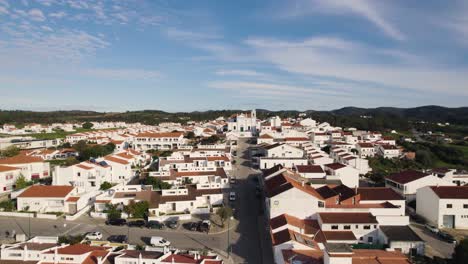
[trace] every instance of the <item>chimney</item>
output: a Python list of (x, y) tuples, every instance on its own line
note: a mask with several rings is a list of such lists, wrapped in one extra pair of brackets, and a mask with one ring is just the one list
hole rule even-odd
[(26, 244), (23, 251), (23, 261), (27, 261), (28, 259), (28, 253), (27, 255), (28, 249), (27, 244)]
[(101, 256), (98, 256), (97, 259), (97, 264), (103, 264), (103, 261)]
[(302, 186), (305, 186), (305, 181), (302, 181)]

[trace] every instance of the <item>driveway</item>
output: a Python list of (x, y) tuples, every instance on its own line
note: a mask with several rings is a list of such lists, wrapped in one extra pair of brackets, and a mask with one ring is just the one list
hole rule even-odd
[(426, 244), (425, 252), (426, 256), (432, 257), (436, 256), (444, 258), (451, 258), (454, 250), (455, 245), (441, 240), (437, 238), (437, 236), (427, 231), (421, 224), (411, 223), (410, 226), (412, 229)]

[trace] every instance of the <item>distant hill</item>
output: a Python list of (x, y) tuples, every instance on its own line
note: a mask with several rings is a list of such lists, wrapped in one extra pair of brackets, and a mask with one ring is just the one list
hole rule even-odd
[[(304, 112), (309, 116), (321, 122), (328, 122), (335, 126), (350, 127), (355, 127), (361, 129), (375, 130), (388, 129), (409, 129), (413, 121), (444, 122), (448, 122), (452, 124), (464, 125), (468, 125), (468, 107), (452, 108), (437, 106), (424, 106), (412, 108), (399, 108), (389, 107), (369, 108), (347, 107), (330, 111), (319, 111), (309, 110)], [(0, 124), (8, 123), (12, 123), (20, 125), (27, 123), (51, 123), (55, 122), (112, 121), (139, 122), (147, 124), (157, 124), (161, 122), (185, 122), (189, 120), (199, 121), (215, 119), (220, 116), (228, 117), (235, 113), (242, 111), (240, 110), (217, 110), (171, 113), (158, 110), (146, 110), (108, 113), (91, 111), (79, 111), (81, 110), (67, 111), (37, 112), (33, 111), (8, 111), (4, 110), (0, 112)], [(281, 117), (296, 117), (301, 111), (292, 110), (272, 111), (264, 109), (257, 109), (257, 114), (259, 118), (264, 118), (277, 115)], [(369, 118), (361, 118), (365, 116)]]

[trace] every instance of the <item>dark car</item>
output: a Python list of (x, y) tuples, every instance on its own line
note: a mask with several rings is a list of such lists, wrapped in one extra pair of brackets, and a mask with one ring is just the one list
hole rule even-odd
[(110, 219), (106, 221), (106, 225), (122, 226), (126, 224), (126, 220), (124, 219), (119, 218), (117, 219)]
[(441, 231), (439, 231), (437, 235), (443, 240), (449, 243), (456, 243), (456, 239), (453, 236), (448, 233)]
[(185, 229), (192, 231), (197, 231), (199, 224), (200, 223), (194, 222), (187, 222), (189, 223), (184, 223), (183, 226)]
[(158, 221), (148, 221), (148, 222), (146, 226), (151, 229), (163, 229), (164, 227), (164, 225)]
[(200, 232), (204, 232), (208, 233), (210, 229), (210, 222), (208, 221), (201, 221), (200, 223), (199, 221), (198, 230)]
[(177, 229), (179, 225), (177, 220), (168, 220), (170, 221), (166, 221), (165, 224), (168, 228), (175, 229)]
[(117, 243), (126, 243), (127, 241), (127, 236), (125, 235), (112, 235), (110, 236), (109, 236), (107, 240), (110, 242)]
[(134, 220), (136, 221), (132, 221), (128, 222), (128, 226), (131, 227), (144, 227), (146, 224), (144, 220)]

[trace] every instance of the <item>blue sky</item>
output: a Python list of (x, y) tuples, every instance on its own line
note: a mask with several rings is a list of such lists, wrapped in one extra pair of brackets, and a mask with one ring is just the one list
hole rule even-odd
[(151, 109), (175, 111), (264, 108), (268, 109), (329, 110), (346, 106), (369, 107), (385, 106), (408, 107), (433, 104), (448, 106), (466, 106), (468, 101), (468, 1), (368, 1), (364, 0), (212, 1), (180, 1), (132, 0), (124, 1), (36, 0), (0, 0), (0, 109), (58, 110), (81, 109), (103, 111), (117, 111)]

